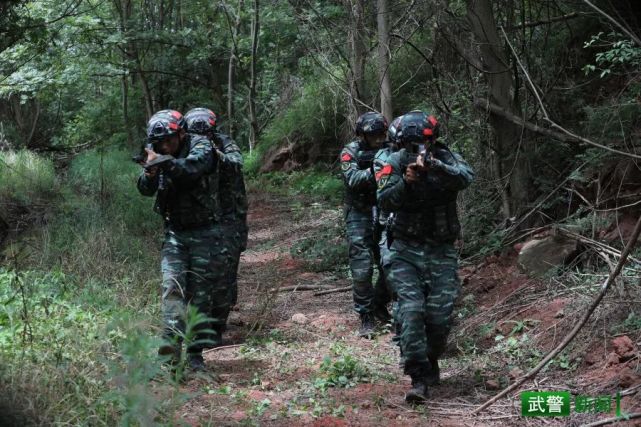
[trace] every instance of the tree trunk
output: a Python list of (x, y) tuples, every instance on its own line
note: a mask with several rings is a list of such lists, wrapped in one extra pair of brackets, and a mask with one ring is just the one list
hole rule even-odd
[[(134, 146), (133, 137), (129, 120), (128, 108), (129, 92), (129, 84), (128, 80), (129, 72), (129, 42), (125, 41), (122, 47), (121, 53), (122, 61), (121, 95), (123, 126), (126, 131), (127, 139), (127, 143), (129, 147)], [(120, 30), (126, 41), (127, 36), (128, 24), (131, 14), (131, 0), (123, 0), (122, 2), (114, 1), (114, 7), (116, 8), (120, 21)]]
[[(513, 97), (517, 90), (515, 86), (509, 61), (500, 39), (490, 0), (468, 0), (467, 9), (467, 17), (471, 25), (475, 37), (480, 46), (481, 61), (483, 65), (488, 86), (488, 96), (491, 102), (499, 106), (506, 111), (520, 117), (520, 106), (516, 105)], [(498, 158), (495, 163), (494, 169), (498, 181), (502, 183), (503, 215), (506, 219), (518, 214), (527, 205), (529, 189), (529, 177), (527, 160), (524, 150), (527, 143), (522, 140), (522, 129), (500, 115), (490, 113), (490, 123), (494, 132), (494, 149)]]
[(381, 112), (387, 119), (389, 123), (393, 118), (393, 110), (389, 68), (390, 62), (389, 35), (388, 24), (388, 0), (378, 0), (377, 9), (377, 22), (379, 46), (378, 44), (379, 64), (380, 94)]
[(148, 85), (147, 79), (144, 71), (142, 65), (138, 51), (135, 47), (133, 53), (135, 57), (136, 62), (137, 70), (143, 91), (144, 98), (146, 111), (148, 120), (153, 114), (154, 112), (154, 103), (152, 95)]
[(232, 138), (234, 138), (235, 129), (234, 114), (234, 94), (235, 72), (237, 60), (237, 40), (241, 22), (241, 13), (244, 6), (244, 0), (238, 0), (238, 4), (236, 14), (234, 26), (230, 36), (232, 40), (229, 60), (228, 71), (227, 105), (228, 134)]
[(362, 101), (365, 91), (365, 62), (367, 49), (366, 44), (364, 22), (364, 0), (348, 0), (352, 25), (349, 30), (350, 67), (349, 74), (349, 90), (350, 96), (348, 101), (349, 113), (349, 123), (355, 123), (358, 116), (366, 111), (366, 107)]
[(39, 101), (36, 99), (34, 99), (35, 107), (35, 111), (34, 115), (26, 143), (26, 147), (31, 147), (31, 143), (35, 134), (37, 128), (37, 124), (40, 116), (41, 111), (41, 107)]
[(256, 74), (257, 54), (259, 39), (260, 22), (259, 19), (259, 0), (254, 0), (254, 13), (252, 25), (252, 41), (251, 72), (249, 99), (249, 108), (251, 125), (250, 134), (250, 141), (249, 143), (250, 153), (252, 152), (256, 144), (259, 130), (256, 112), (256, 82), (257, 78)]

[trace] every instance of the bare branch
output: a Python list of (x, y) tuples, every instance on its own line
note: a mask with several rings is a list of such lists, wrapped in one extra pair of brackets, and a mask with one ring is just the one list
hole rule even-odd
[(627, 35), (638, 45), (641, 46), (641, 39), (608, 14), (604, 11), (599, 8), (588, 0), (583, 0), (586, 4), (605, 17), (614, 24), (614, 25), (618, 27)]
[(639, 216), (633, 232), (628, 241), (615, 268), (609, 275), (605, 282), (602, 286), (601, 290), (581, 319), (557, 347), (547, 354), (545, 358), (535, 367), (508, 387), (487, 401), (476, 409), (470, 414), (474, 415), (477, 414), (493, 404), (495, 402), (519, 387), (528, 380), (533, 378), (576, 337), (579, 332), (589, 319), (608, 291), (612, 284), (621, 272), (627, 260), (630, 253), (635, 246), (641, 232), (641, 216)]
[(590, 140), (584, 137), (578, 135), (566, 129), (551, 119), (549, 116), (537, 89), (530, 77), (528, 72), (523, 65), (508, 38), (506, 33), (501, 26), (501, 30), (507, 43), (511, 50), (518, 64), (526, 78), (531, 88), (535, 95), (544, 116), (544, 119), (549, 123), (551, 127), (567, 135), (572, 140), (585, 143), (611, 152), (636, 159), (641, 159), (641, 156), (636, 154), (615, 149), (599, 143)]
[(535, 21), (531, 22), (527, 22), (513, 26), (507, 28), (509, 31), (533, 27), (550, 24), (556, 22), (570, 20), (582, 16), (582, 14), (575, 12), (555, 17), (544, 20)]

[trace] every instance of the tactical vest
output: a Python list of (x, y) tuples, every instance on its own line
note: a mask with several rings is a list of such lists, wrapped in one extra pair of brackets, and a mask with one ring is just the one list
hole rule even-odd
[[(448, 190), (442, 187), (437, 176), (428, 173), (427, 177), (423, 177), (417, 182), (412, 185), (411, 189), (406, 195), (406, 199), (403, 210), (396, 211), (392, 231), (395, 237), (418, 241), (432, 240), (444, 243), (451, 243), (457, 239), (461, 229), (457, 211), (457, 192)], [(405, 170), (408, 165), (416, 161), (416, 154), (411, 154), (404, 149), (399, 152), (401, 170)], [(442, 156), (437, 150), (435, 154), (436, 159)]]
[[(389, 143), (388, 146), (379, 150), (375, 156), (374, 163), (379, 166), (379, 171), (387, 163), (390, 156), (396, 151)], [(378, 212), (378, 223), (383, 226), (387, 225), (388, 220), (390, 217), (391, 212), (385, 211), (379, 205)]]
[[(245, 223), (248, 209), (248, 203), (242, 170), (239, 165), (239, 170), (222, 170), (219, 179), (219, 196), (221, 216), (221, 221), (238, 222)], [(215, 134), (216, 141), (222, 149), (221, 151), (225, 154), (237, 149), (234, 145), (230, 137), (224, 134)]]
[[(355, 208), (359, 210), (369, 211), (376, 206), (376, 187), (374, 182), (372, 182), (372, 187), (368, 190), (352, 190), (346, 187), (344, 200), (346, 206)], [(360, 141), (356, 141), (349, 144), (355, 156), (355, 160), (357, 161), (359, 170), (371, 169), (377, 149), (370, 149), (364, 150), (363, 143)]]
[[(168, 173), (161, 173), (158, 193), (154, 210), (163, 216), (166, 226), (174, 230), (181, 230), (195, 228), (213, 224), (218, 220), (217, 214), (218, 208), (218, 164), (214, 163), (211, 167), (209, 172), (201, 176), (196, 181), (190, 180), (182, 182), (171, 179)], [(185, 140), (177, 158), (184, 158), (188, 156), (191, 148), (205, 138), (200, 136), (188, 135)]]

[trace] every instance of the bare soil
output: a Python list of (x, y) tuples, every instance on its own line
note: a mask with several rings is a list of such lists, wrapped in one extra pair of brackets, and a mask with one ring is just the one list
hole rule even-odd
[[(558, 344), (586, 304), (571, 288), (556, 289), (549, 283), (530, 279), (516, 269), (515, 253), (489, 257), (480, 264), (461, 268), (464, 290), (457, 307), (457, 322), (452, 332), (450, 346), (442, 364), (442, 385), (433, 388), (431, 398), (425, 406), (415, 407), (404, 404), (404, 393), (411, 384), (398, 365), (398, 348), (391, 342), (392, 334), (383, 331), (373, 340), (360, 339), (356, 334), (359, 322), (352, 309), (351, 292), (314, 296), (312, 291), (272, 292), (277, 287), (317, 284), (342, 288), (350, 282), (338, 272), (313, 272), (301, 261), (291, 257), (289, 250), (292, 244), (328, 222), (340, 221), (340, 212), (270, 195), (252, 194), (249, 213), (250, 243), (241, 260), (239, 283), (239, 304), (231, 314), (224, 346), (205, 353), (208, 372), (190, 378), (183, 388), (189, 398), (179, 411), (181, 422), (191, 425), (340, 426), (499, 426), (578, 425), (615, 415), (613, 410), (610, 414), (573, 414), (568, 418), (522, 418), (518, 393), (495, 404), (482, 414), (470, 416), (469, 412), (532, 366), (535, 360)], [(641, 411), (641, 332), (614, 337), (598, 329), (606, 323), (605, 310), (596, 315), (597, 321), (580, 336), (565, 358), (540, 374), (537, 379), (524, 385), (524, 390), (565, 390), (590, 396), (612, 395), (621, 390), (633, 390), (622, 399), (622, 409), (628, 413)], [(368, 372), (367, 378), (355, 380), (346, 387), (321, 386), (328, 373), (321, 367), (326, 357), (332, 364), (348, 353)], [(641, 425), (629, 420), (617, 425)], [(508, 346), (507, 338), (515, 338)]]

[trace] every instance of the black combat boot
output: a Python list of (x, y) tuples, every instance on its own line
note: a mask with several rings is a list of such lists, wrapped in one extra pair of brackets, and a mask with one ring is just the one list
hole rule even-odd
[(180, 346), (172, 345), (167, 343), (160, 346), (158, 350), (158, 355), (163, 359), (163, 363), (172, 368), (172, 369), (176, 367), (180, 362)]
[(392, 320), (392, 318), (390, 314), (385, 305), (378, 305), (374, 308), (373, 313), (374, 317), (380, 322), (385, 325), (390, 324)]
[(188, 353), (187, 361), (190, 369), (195, 372), (202, 372), (206, 370), (206, 366), (201, 351), (196, 353)]
[(360, 315), (361, 321), (361, 326), (359, 330), (359, 336), (364, 338), (371, 339), (373, 338), (375, 332), (375, 328), (374, 317), (372, 313), (364, 313)]
[(413, 404), (422, 404), (427, 400), (428, 396), (428, 389), (425, 378), (421, 377), (412, 377), (412, 386), (410, 390), (406, 393), (405, 398), (406, 403)]
[(434, 386), (440, 384), (440, 371), (437, 358), (429, 358), (429, 360), (431, 367), (427, 370), (426, 375), (426, 384), (429, 386)]

